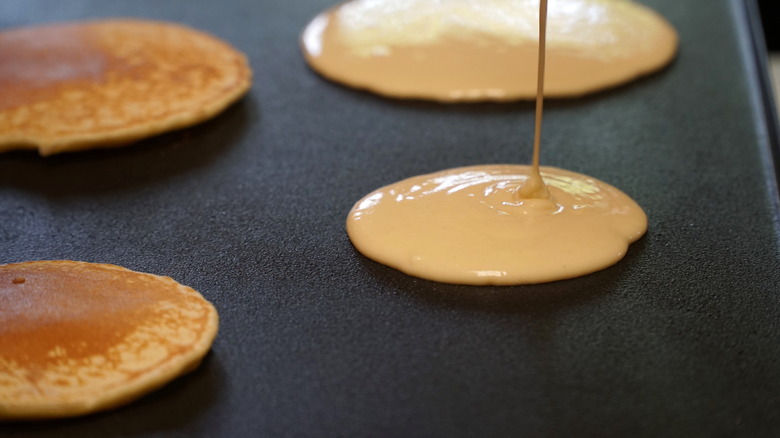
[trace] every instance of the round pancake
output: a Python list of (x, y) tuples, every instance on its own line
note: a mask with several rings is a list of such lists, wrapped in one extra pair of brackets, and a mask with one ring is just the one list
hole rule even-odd
[[(312, 68), (325, 77), (349, 86), (391, 97), (424, 99), (440, 101), (502, 101), (535, 98), (537, 83), (539, 0), (353, 0), (330, 9), (313, 19), (302, 34), (301, 43), (304, 57)], [(548, 5), (545, 93), (547, 97), (574, 97), (616, 86), (661, 68), (670, 62), (676, 53), (678, 41), (676, 32), (664, 18), (648, 8), (628, 0), (556, 0)]]
[(171, 23), (124, 19), (98, 21), (63, 23), (10, 29), (0, 32), (0, 151), (37, 148), (42, 155), (93, 148), (124, 145), (149, 136), (199, 123), (216, 115), (243, 95), (250, 87), (251, 73), (244, 55), (224, 42), (202, 32)]
[(197, 292), (167, 277), (133, 271), (114, 265), (69, 261), (34, 261), (0, 266), (0, 419), (50, 418), (82, 415), (124, 404), (195, 368), (210, 348), (218, 328), (218, 316), (215, 308)]

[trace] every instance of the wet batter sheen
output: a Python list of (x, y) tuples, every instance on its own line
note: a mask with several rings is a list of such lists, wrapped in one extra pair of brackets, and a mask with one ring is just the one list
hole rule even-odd
[(549, 192), (549, 199), (523, 198), (516, 193), (531, 173), (531, 167), (518, 165), (487, 165), (459, 168), (410, 178), (372, 192), (355, 205), (348, 217), (347, 231), (355, 247), (367, 257), (411, 275), (447, 283), (504, 285), (546, 282), (584, 275), (607, 267), (617, 262), (625, 255), (628, 245), (642, 236), (647, 228), (647, 219), (641, 207), (618, 189), (588, 176), (555, 168), (541, 167), (541, 175)]
[(616, 188), (588, 176), (555, 168), (539, 167), (540, 145), (545, 84), (547, 0), (542, 0), (539, 9), (539, 42), (537, 51), (536, 112), (533, 162), (531, 166), (493, 165), (466, 167), (410, 178), (372, 192), (354, 206), (347, 219), (347, 231), (355, 247), (367, 257), (415, 276), (450, 283), (503, 285), (547, 282), (584, 275), (612, 265), (625, 255), (628, 245), (643, 235), (647, 227), (647, 216), (634, 201)]
[[(311, 67), (326, 77), (350, 86), (393, 97), (428, 99), (442, 101), (463, 101), (532, 99), (536, 93), (537, 15), (540, 0), (354, 0), (326, 11), (314, 19), (302, 33), (302, 46), (305, 57)], [(672, 60), (677, 50), (677, 34), (668, 22), (652, 10), (628, 0), (558, 0), (550, 3), (546, 95), (564, 97), (581, 95), (621, 84), (661, 68)]]

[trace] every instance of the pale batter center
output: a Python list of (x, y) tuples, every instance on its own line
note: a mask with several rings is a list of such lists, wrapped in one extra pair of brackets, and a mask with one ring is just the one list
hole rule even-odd
[[(310, 66), (325, 77), (347, 85), (392, 97), (428, 99), (442, 101), (461, 101), (533, 99), (536, 91), (536, 58), (539, 0), (353, 0), (322, 13), (307, 26), (302, 35), (303, 52)], [(672, 60), (677, 50), (677, 33), (665, 19), (650, 9), (628, 0), (557, 0), (550, 3), (548, 66), (546, 96), (566, 97), (581, 95), (621, 84), (661, 68)]]
[(647, 223), (645, 213), (631, 198), (608, 184), (584, 175), (555, 168), (539, 167), (546, 61), (547, 0), (542, 0), (539, 9), (539, 42), (537, 51), (536, 110), (532, 166), (504, 165), (487, 165), (453, 169), (407, 179), (369, 194), (354, 206), (347, 220), (347, 231), (355, 247), (367, 257), (415, 276), (450, 283), (503, 285), (548, 282), (584, 275), (608, 267), (625, 256), (628, 245), (646, 233)]
[(642, 236), (647, 228), (647, 219), (641, 207), (625, 194), (610, 185), (584, 175), (556, 168), (542, 167), (541, 173), (550, 195), (549, 199), (521, 199), (515, 193), (526, 181), (531, 170), (530, 166), (514, 165), (485, 165), (453, 169), (410, 178), (372, 192), (354, 206), (347, 219), (347, 231), (355, 247), (367, 257), (411, 275), (443, 282), (480, 285), (485, 284), (507, 285), (546, 282), (584, 275), (607, 267), (617, 262), (625, 255), (628, 245)]

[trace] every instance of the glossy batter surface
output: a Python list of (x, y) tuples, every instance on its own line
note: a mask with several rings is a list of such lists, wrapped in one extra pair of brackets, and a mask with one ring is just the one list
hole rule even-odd
[[(315, 18), (302, 33), (302, 46), (305, 57), (312, 68), (324, 76), (349, 86), (368, 90), (391, 97), (428, 99), (442, 101), (466, 101), (531, 99), (535, 96), (538, 35), (538, 0), (354, 0), (329, 10)], [(663, 67), (673, 59), (677, 49), (677, 34), (667, 21), (650, 9), (626, 0), (557, 0), (549, 6), (548, 59), (545, 95), (564, 97), (581, 95), (621, 84)]]
[(549, 193), (549, 199), (523, 198), (517, 193), (531, 172), (531, 166), (513, 165), (487, 165), (452, 169), (407, 179), (374, 191), (355, 204), (347, 219), (347, 231), (355, 247), (367, 257), (411, 275), (442, 282), (481, 285), (486, 284), (505, 285), (546, 282), (584, 275), (612, 265), (625, 255), (628, 245), (641, 237), (647, 229), (647, 219), (641, 207), (615, 187), (585, 175), (550, 167), (541, 167), (541, 174)]

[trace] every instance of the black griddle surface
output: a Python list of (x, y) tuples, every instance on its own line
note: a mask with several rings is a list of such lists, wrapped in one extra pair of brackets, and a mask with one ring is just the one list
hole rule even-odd
[(71, 259), (107, 263), (169, 276), (202, 292), (221, 312), (221, 331), (200, 369), (126, 407), (81, 418), (0, 425), (0, 436), (118, 437), (185, 436), (363, 437), (554, 436), (775, 436), (780, 430), (780, 263), (777, 199), (772, 153), (777, 147), (777, 127), (766, 92), (765, 55), (753, 45), (751, 6), (737, 0), (645, 0), (680, 30), (680, 55), (668, 69), (628, 85), (587, 98), (546, 102), (542, 163), (591, 175), (621, 188), (646, 208), (650, 230), (617, 266), (585, 277), (536, 286), (476, 287), (448, 285), (412, 278), (366, 259), (354, 251), (343, 228), (351, 204), (373, 189), (410, 176), (463, 165), (530, 162), (533, 128), (533, 103), (450, 105), (385, 99), (327, 82), (308, 69), (299, 53), (298, 34), (331, 1), (233, 0), (138, 0), (133, 2), (8, 0), (0, 2), (0, 28), (74, 19), (125, 16), (177, 21), (218, 35), (249, 55), (256, 79), (248, 95), (217, 118), (196, 127), (159, 136), (126, 148), (41, 158), (29, 151), (0, 155), (0, 264), (39, 259)]

